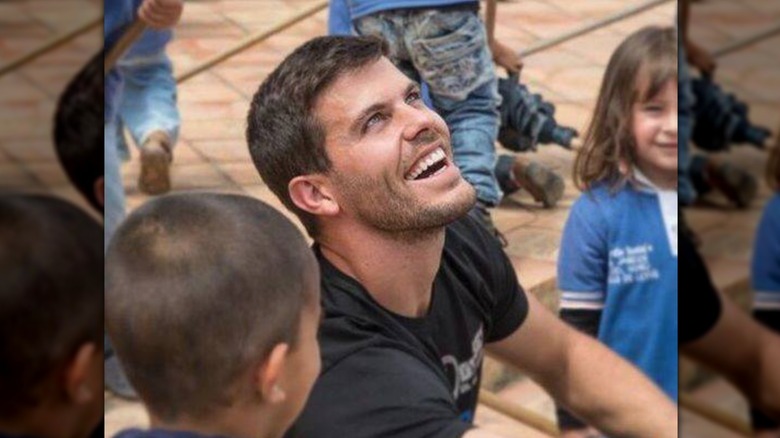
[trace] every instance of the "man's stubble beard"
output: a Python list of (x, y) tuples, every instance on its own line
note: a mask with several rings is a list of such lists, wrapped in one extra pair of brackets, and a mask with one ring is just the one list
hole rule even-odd
[(400, 241), (416, 242), (438, 233), (446, 226), (467, 214), (476, 202), (476, 190), (462, 178), (458, 184), (464, 186), (457, 189), (462, 192), (453, 201), (443, 205), (427, 205), (406, 192), (400, 190), (385, 178), (378, 181), (366, 176), (355, 176), (336, 173), (335, 176), (341, 188), (340, 192), (352, 201), (352, 209), (357, 218), (380, 232)]

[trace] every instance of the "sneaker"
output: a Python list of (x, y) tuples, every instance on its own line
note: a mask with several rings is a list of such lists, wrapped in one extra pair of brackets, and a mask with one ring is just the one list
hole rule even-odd
[(492, 235), (498, 240), (502, 247), (508, 247), (508, 242), (503, 234), (495, 227), (489, 210), (487, 204), (479, 200), (478, 199), (475, 205), (467, 214), (478, 222)]
[(128, 380), (120, 363), (116, 355), (114, 354), (105, 359), (104, 365), (104, 379), (105, 387), (111, 392), (117, 396), (129, 400), (137, 400), (139, 397)]
[(739, 208), (746, 208), (755, 199), (758, 189), (758, 185), (756, 179), (747, 172), (729, 163), (723, 163), (709, 167), (707, 176), (712, 187), (724, 194), (729, 201)]
[(562, 197), (565, 186), (563, 178), (546, 166), (537, 162), (526, 163), (512, 155), (501, 155), (495, 168), (497, 181), (505, 194), (510, 194), (522, 188), (527, 190), (532, 196), (536, 202), (541, 202), (547, 208), (553, 208)]
[(165, 193), (169, 191), (171, 187), (170, 176), (170, 165), (172, 161), (172, 157), (170, 141), (167, 135), (159, 131), (155, 131), (149, 136), (140, 149), (141, 169), (138, 184), (139, 190), (144, 193), (151, 195), (156, 195)]

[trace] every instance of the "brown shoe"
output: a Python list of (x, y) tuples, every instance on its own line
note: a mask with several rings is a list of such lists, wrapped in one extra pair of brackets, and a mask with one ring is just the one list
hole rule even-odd
[(710, 184), (717, 190), (724, 194), (725, 197), (738, 208), (747, 208), (757, 196), (758, 188), (758, 184), (755, 178), (746, 171), (730, 163), (726, 162), (721, 164), (713, 164), (708, 167), (708, 176)]
[(150, 195), (157, 195), (169, 192), (171, 187), (170, 176), (170, 165), (172, 161), (172, 157), (170, 141), (166, 134), (159, 131), (154, 131), (147, 139), (141, 148), (140, 154), (141, 164), (141, 171), (138, 183), (139, 190), (144, 193)]
[(524, 163), (520, 160), (517, 160), (513, 168), (513, 174), (518, 184), (525, 189), (531, 194), (535, 201), (543, 203), (544, 207), (549, 208), (554, 208), (558, 201), (562, 198), (565, 186), (563, 178), (557, 174), (551, 169), (537, 162)]

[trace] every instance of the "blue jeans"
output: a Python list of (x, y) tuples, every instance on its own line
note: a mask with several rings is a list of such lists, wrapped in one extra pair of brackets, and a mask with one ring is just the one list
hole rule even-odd
[(381, 12), (354, 20), (355, 30), (362, 35), (377, 35), (387, 40), (390, 47), (390, 57), (399, 69), (415, 81), (423, 81), (428, 84), (433, 105), (450, 128), (455, 161), (465, 179), (476, 189), (479, 200), (490, 206), (497, 205), (502, 196), (494, 172), (496, 158), (495, 143), (498, 131), (500, 98), (497, 79), (483, 24), (475, 12), (466, 10), (398, 10)]
[(693, 111), (694, 99), (691, 88), (691, 83), (683, 44), (680, 41), (678, 53), (678, 67), (679, 71), (678, 88), (678, 155), (678, 188), (679, 200), (682, 205), (690, 205), (695, 201), (697, 194), (691, 179), (691, 160), (689, 145), (692, 136), (694, 120)]
[[(176, 83), (173, 75), (171, 62), (164, 50), (155, 55), (131, 58), (120, 61), (118, 67), (124, 78), (124, 88), (121, 102), (118, 109), (119, 123), (117, 127), (119, 134), (125, 126), (129, 131), (136, 145), (142, 145), (150, 134), (155, 131), (163, 131), (171, 141), (171, 147), (177, 142), (180, 125), (180, 118), (177, 102)], [(120, 134), (119, 142), (120, 149), (125, 148), (124, 139)]]
[(120, 169), (117, 146), (116, 126), (115, 122), (110, 121), (104, 124), (104, 198), (105, 203), (104, 208), (104, 243), (107, 248), (109, 242), (115, 231), (125, 216), (125, 198)]

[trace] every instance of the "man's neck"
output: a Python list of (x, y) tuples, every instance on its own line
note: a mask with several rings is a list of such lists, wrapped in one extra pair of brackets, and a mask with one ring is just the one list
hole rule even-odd
[(358, 281), (380, 305), (397, 314), (408, 317), (421, 317), (427, 314), (431, 300), (433, 281), (440, 265), (445, 235), (444, 227), (434, 229), (412, 236), (407, 235), (402, 237), (381, 233), (367, 227), (352, 223), (347, 230), (346, 225), (340, 229), (335, 226), (323, 233), (324, 237), (318, 240), (323, 256), (338, 269)]

